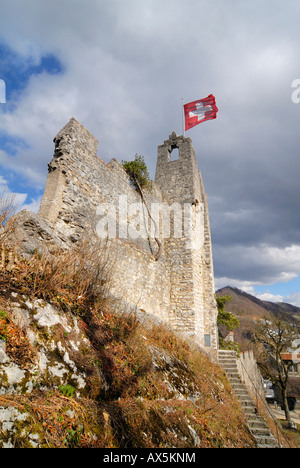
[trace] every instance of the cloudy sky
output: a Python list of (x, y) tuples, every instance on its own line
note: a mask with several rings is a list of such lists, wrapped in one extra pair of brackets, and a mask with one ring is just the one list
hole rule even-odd
[(216, 287), (232, 285), (266, 299), (290, 302), (300, 306), (300, 224), (299, 211), (300, 189), (300, 107), (297, 103), (300, 93), (300, 60), (300, 0), (99, 0), (98, 0), (0, 0), (0, 78), (5, 84), (6, 103), (0, 102), (0, 189), (5, 186), (16, 195), (19, 206), (37, 210), (46, 181), (47, 165), (53, 154), (53, 138), (71, 117), (76, 117), (99, 141), (98, 155), (107, 162), (113, 157), (130, 160), (137, 153), (143, 155), (153, 179), (158, 146), (174, 131), (182, 134), (181, 99), (188, 102), (214, 94), (219, 110), (218, 119), (198, 125), (185, 134), (192, 138), (208, 197), (212, 235)]

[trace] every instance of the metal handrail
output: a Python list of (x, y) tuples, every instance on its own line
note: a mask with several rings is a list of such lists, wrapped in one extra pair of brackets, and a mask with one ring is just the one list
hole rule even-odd
[(257, 410), (259, 413), (258, 401), (258, 397), (263, 404), (269, 415), (272, 419), (275, 424), (276, 428), (276, 437), (279, 444), (280, 444), (279, 433), (277, 432), (280, 432), (282, 436), (285, 440), (290, 449), (292, 447), (286, 436), (283, 432), (278, 421), (277, 420), (270, 410), (265, 400), (265, 396), (260, 394), (260, 393), (255, 383), (249, 374), (245, 366), (242, 361), (241, 359), (240, 361), (245, 371), (255, 390), (256, 394), (256, 404)]

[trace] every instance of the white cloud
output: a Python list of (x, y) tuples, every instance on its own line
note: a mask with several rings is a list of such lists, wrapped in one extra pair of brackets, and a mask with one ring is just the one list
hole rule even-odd
[[(213, 235), (216, 284), (228, 279), (227, 283), (252, 293), (254, 284), (265, 284), (292, 279), (300, 270), (300, 225), (296, 214), (300, 191), (298, 177), (300, 167), (298, 153), (300, 141), (298, 126), (300, 108), (291, 103), (291, 81), (298, 77), (298, 45), (300, 36), (297, 20), (300, 6), (295, 0), (284, 6), (276, 0), (270, 6), (254, 0), (250, 2), (189, 0), (188, 8), (184, 0), (125, 0), (72, 0), (54, 0), (50, 2), (14, 0), (1, 0), (0, 35), (23, 59), (38, 64), (43, 55), (51, 53), (61, 61), (64, 71), (58, 75), (40, 74), (31, 78), (11, 110), (1, 113), (0, 129), (8, 135), (25, 141), (27, 145), (20, 145), (12, 158), (7, 152), (0, 151), (0, 164), (21, 176), (30, 185), (42, 190), (47, 177), (47, 165), (53, 154), (53, 137), (71, 117), (75, 117), (99, 139), (99, 156), (108, 161), (111, 157), (126, 159), (137, 153), (143, 154), (153, 177), (156, 158), (156, 147), (164, 141), (173, 130), (181, 132), (181, 96), (186, 101), (203, 97), (212, 92), (216, 95), (219, 112), (217, 120), (199, 127), (190, 133), (200, 164), (208, 197)], [(20, 187), (18, 196), (22, 206), (28, 206), (26, 196)], [(37, 198), (28, 204), (37, 210)]]
[(253, 282), (245, 281), (227, 277), (216, 277), (215, 280), (215, 289), (217, 290), (225, 287), (228, 286), (232, 287), (237, 288), (249, 294), (254, 295), (255, 295), (254, 284)]
[(267, 293), (259, 293), (261, 294), (256, 293), (255, 296), (259, 299), (265, 301), (273, 302), (277, 303), (278, 302), (285, 302), (284, 300), (284, 296), (278, 295), (274, 295), (271, 293), (265, 292)]
[(2, 192), (7, 185), (7, 183), (6, 179), (4, 179), (0, 174), (0, 189)]
[(30, 201), (32, 202), (28, 203), (23, 203), (23, 204), (18, 211), (22, 210), (24, 209), (29, 210), (35, 213), (37, 213), (39, 209), (42, 197), (40, 196)]
[(28, 197), (28, 193), (22, 193), (14, 192), (9, 189), (8, 182), (4, 177), (0, 175), (0, 197), (2, 196), (6, 197), (4, 199), (8, 198), (12, 200), (13, 205), (15, 206), (17, 211), (19, 211), (22, 209), (29, 209), (32, 211), (37, 212), (41, 199), (41, 197), (31, 201), (30, 203), (26, 204)]
[[(217, 277), (228, 277), (238, 280), (243, 273), (244, 278), (243, 281), (247, 281), (251, 284), (270, 284), (276, 282), (285, 282), (297, 277), (300, 267), (300, 245), (293, 245), (282, 248), (271, 246), (264, 244), (253, 246), (245, 246), (241, 245), (225, 246), (219, 246), (214, 249), (214, 258), (219, 257), (218, 270)], [(230, 271), (231, 275), (226, 276), (226, 270)]]
[(222, 278), (216, 278), (215, 282), (216, 290), (229, 286), (237, 288), (263, 301), (267, 301), (271, 302), (278, 303), (282, 302), (294, 305), (300, 308), (300, 292), (296, 292), (289, 295), (274, 294), (268, 291), (262, 293), (255, 290), (255, 286), (263, 286), (264, 283), (251, 282), (238, 280), (233, 278), (228, 278), (224, 277)]
[(283, 303), (284, 302), (294, 305), (298, 307), (300, 307), (300, 292), (296, 292), (294, 293), (293, 293), (288, 296), (284, 297)]

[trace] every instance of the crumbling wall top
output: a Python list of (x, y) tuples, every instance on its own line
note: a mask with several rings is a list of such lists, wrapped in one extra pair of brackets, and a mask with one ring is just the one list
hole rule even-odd
[(90, 154), (96, 156), (98, 145), (98, 140), (81, 124), (74, 118), (72, 117), (68, 123), (60, 130), (53, 140), (56, 148), (63, 145), (62, 144), (63, 141), (69, 145), (73, 142), (79, 144), (83, 148)]

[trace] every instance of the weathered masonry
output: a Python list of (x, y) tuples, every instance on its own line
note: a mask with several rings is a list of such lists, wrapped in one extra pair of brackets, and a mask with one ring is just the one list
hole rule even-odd
[[(206, 348), (214, 349), (218, 348), (217, 327), (217, 311), (215, 299), (212, 253), (207, 200), (191, 139), (173, 133), (158, 149), (156, 176), (151, 189), (145, 192), (145, 198), (153, 216), (150, 218), (146, 210), (141, 209), (141, 195), (131, 186), (129, 178), (121, 164), (113, 158), (108, 165), (96, 156), (98, 142), (82, 125), (72, 118), (54, 139), (55, 149), (53, 158), (49, 165), (49, 172), (45, 190), (38, 215), (40, 222), (50, 227), (54, 236), (69, 244), (76, 243), (85, 235), (94, 240), (103, 235), (103, 228), (107, 229), (110, 248), (115, 259), (111, 295), (130, 307), (136, 307), (154, 315), (169, 323), (178, 331), (189, 335)], [(157, 261), (155, 257), (155, 237), (159, 237), (162, 247), (162, 253)], [(179, 158), (172, 160), (176, 149)]]

